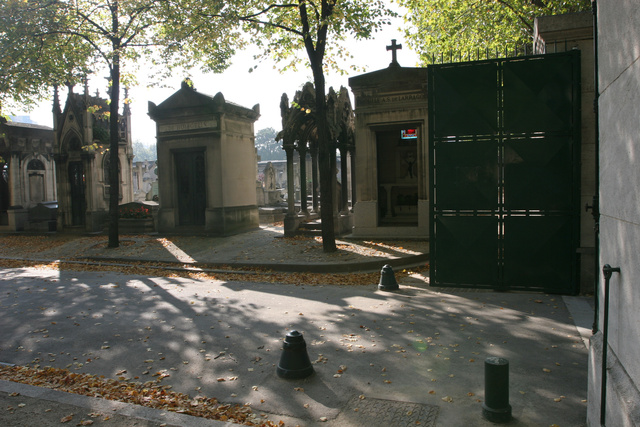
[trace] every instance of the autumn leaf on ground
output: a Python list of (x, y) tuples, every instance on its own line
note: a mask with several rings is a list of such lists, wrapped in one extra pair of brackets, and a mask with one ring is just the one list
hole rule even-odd
[(72, 420), (74, 415), (75, 414), (71, 414), (65, 417), (61, 418), (60, 423), (66, 423)]

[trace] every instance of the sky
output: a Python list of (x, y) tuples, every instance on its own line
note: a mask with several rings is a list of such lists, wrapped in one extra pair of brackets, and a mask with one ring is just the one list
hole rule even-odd
[[(204, 94), (214, 95), (221, 91), (226, 100), (251, 109), (256, 104), (260, 105), (261, 116), (254, 126), (255, 131), (270, 127), (277, 131), (281, 130), (280, 105), (281, 95), (286, 92), (291, 102), (295, 93), (308, 81), (312, 81), (311, 72), (308, 68), (301, 66), (298, 72), (290, 71), (281, 73), (274, 69), (274, 62), (262, 62), (251, 74), (248, 70), (255, 65), (252, 52), (246, 50), (237, 53), (232, 59), (232, 65), (222, 74), (203, 74), (193, 70), (191, 77), (195, 89)], [(402, 67), (415, 67), (419, 56), (406, 45), (401, 28), (403, 18), (396, 18), (372, 39), (363, 41), (348, 40), (346, 47), (354, 57), (353, 63), (366, 68), (366, 73), (388, 67), (391, 60), (391, 52), (385, 49), (395, 38), (402, 47), (397, 53), (398, 61)], [(132, 117), (132, 134), (133, 142), (142, 142), (145, 146), (155, 143), (156, 134), (155, 123), (148, 116), (148, 101), (159, 104), (180, 88), (181, 82), (186, 75), (176, 75), (163, 82), (168, 88), (148, 88), (145, 82), (141, 80), (140, 85), (130, 90)], [(52, 127), (51, 100), (43, 103), (30, 112), (19, 112), (15, 115), (27, 114), (38, 124)], [(331, 85), (337, 92), (341, 85), (349, 89), (348, 79), (363, 72), (350, 72), (343, 76), (332, 72), (325, 75), (327, 90)], [(90, 91), (93, 95), (98, 88), (101, 97), (106, 97), (106, 84), (96, 75), (90, 78)], [(351, 63), (345, 63), (343, 68), (348, 70)], [(82, 88), (77, 86), (74, 92), (81, 92)], [(65, 92), (60, 98), (64, 101)], [(299, 54), (306, 55), (305, 51)]]

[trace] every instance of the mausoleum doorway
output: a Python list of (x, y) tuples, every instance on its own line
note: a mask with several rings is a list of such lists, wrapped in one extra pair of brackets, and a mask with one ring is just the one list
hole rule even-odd
[(376, 137), (379, 213), (378, 211), (379, 226), (418, 226), (418, 179), (420, 175), (418, 171), (422, 166), (418, 161), (420, 157), (418, 153), (418, 132), (414, 123), (404, 125), (395, 125), (375, 132)]
[(205, 167), (204, 150), (196, 151), (177, 151), (173, 153), (176, 170), (176, 175), (178, 184), (178, 209), (179, 225), (184, 226), (205, 226), (206, 197), (206, 190)]
[(81, 226), (85, 224), (85, 214), (86, 208), (85, 189), (86, 179), (84, 170), (84, 166), (82, 161), (69, 162), (68, 173), (70, 189), (71, 213), (71, 226)]

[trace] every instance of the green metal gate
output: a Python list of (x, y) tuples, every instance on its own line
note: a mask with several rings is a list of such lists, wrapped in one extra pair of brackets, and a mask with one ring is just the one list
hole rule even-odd
[(429, 66), (429, 115), (431, 254), (430, 282), (432, 286), (472, 287), (505, 290), (530, 290), (568, 294), (577, 292), (577, 250), (579, 238), (580, 132), (580, 51), (454, 64)]

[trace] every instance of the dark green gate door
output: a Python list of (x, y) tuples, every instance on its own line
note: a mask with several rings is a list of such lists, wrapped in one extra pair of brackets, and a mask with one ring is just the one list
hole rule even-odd
[(430, 281), (433, 286), (475, 287), (508, 290), (534, 290), (557, 293), (575, 293), (577, 289), (577, 250), (579, 238), (580, 60), (579, 51), (563, 53), (455, 64), (429, 66), (429, 135), (431, 192), (430, 197), (431, 235), (430, 243), (431, 263)]

